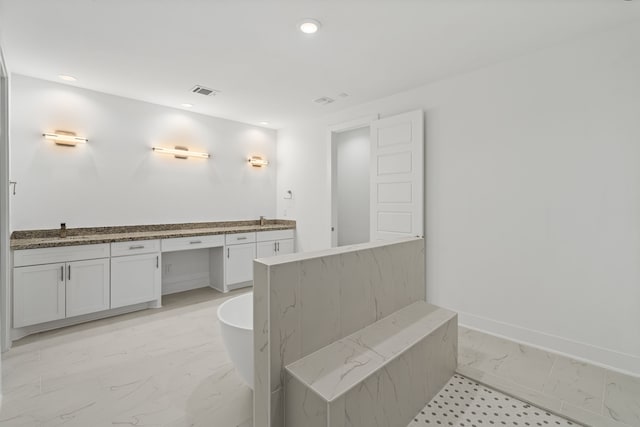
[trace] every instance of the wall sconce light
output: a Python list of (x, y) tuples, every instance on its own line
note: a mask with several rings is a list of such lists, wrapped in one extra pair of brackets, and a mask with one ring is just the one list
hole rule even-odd
[(270, 163), (266, 160), (262, 159), (262, 157), (257, 156), (253, 156), (248, 159), (248, 161), (251, 166), (259, 168), (267, 166)]
[(203, 158), (208, 159), (211, 157), (209, 153), (201, 152), (197, 152), (189, 151), (188, 147), (179, 146), (175, 146), (174, 149), (165, 148), (159, 147), (153, 147), (152, 150), (159, 153), (166, 154), (174, 155), (175, 158), (182, 159), (186, 159), (189, 157)]
[(55, 133), (42, 133), (46, 140), (47, 139), (53, 141), (56, 145), (67, 146), (75, 147), (78, 143), (87, 143), (89, 139), (82, 137), (76, 136), (76, 133), (66, 131), (56, 130)]

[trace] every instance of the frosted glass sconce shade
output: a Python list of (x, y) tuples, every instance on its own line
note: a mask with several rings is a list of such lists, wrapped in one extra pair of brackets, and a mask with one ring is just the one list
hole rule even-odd
[(89, 139), (77, 136), (74, 132), (56, 130), (55, 133), (42, 133), (45, 139), (53, 141), (56, 145), (69, 146), (75, 146), (79, 143), (87, 143)]
[(181, 159), (187, 159), (188, 157), (203, 158), (208, 159), (211, 157), (209, 153), (189, 151), (188, 147), (176, 146), (172, 149), (168, 148), (157, 147), (153, 147), (152, 150), (159, 153), (172, 155), (176, 158)]
[(248, 161), (251, 166), (259, 168), (267, 166), (270, 163), (266, 160), (262, 159), (262, 157), (257, 156), (253, 156), (248, 159)]

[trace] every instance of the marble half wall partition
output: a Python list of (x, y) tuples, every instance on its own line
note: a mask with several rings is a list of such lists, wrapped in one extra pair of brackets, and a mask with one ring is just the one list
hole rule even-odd
[(256, 260), (254, 268), (254, 427), (284, 427), (284, 399), (283, 386), (286, 376), (284, 366), (371, 324), (416, 301), (426, 300), (424, 239), (413, 238), (399, 241), (369, 243), (314, 252), (300, 253)]

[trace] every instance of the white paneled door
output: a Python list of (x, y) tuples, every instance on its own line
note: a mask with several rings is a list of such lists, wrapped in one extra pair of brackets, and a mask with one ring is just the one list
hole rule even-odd
[(424, 145), (423, 112), (419, 110), (373, 121), (371, 125), (370, 190), (371, 217), (370, 222), (370, 241), (387, 240), (424, 235)]

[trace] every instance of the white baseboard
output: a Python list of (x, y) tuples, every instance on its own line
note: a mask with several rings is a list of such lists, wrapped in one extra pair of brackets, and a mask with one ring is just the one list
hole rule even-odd
[(640, 357), (633, 355), (580, 342), (534, 330), (529, 329), (458, 311), (460, 325), (466, 327), (544, 350), (549, 352), (561, 354), (568, 357), (634, 376), (640, 376)]
[(247, 287), (252, 287), (253, 285), (253, 280), (245, 282), (244, 282), (228, 285), (227, 286), (227, 291), (229, 291)]
[(174, 277), (169, 280), (163, 280), (162, 285), (162, 295), (166, 295), (210, 286), (209, 272), (193, 274), (187, 276), (183, 275), (183, 276)]
[(214, 289), (219, 292), (224, 293), (228, 292), (228, 289), (226, 292), (223, 286), (219, 286), (215, 283), (211, 283), (209, 286), (213, 289)]
[(120, 315), (149, 308), (155, 308), (159, 307), (157, 300), (149, 302), (137, 304), (98, 312), (85, 315), (77, 316), (58, 320), (29, 326), (11, 329), (11, 340), (14, 341), (32, 334), (51, 330), (73, 325)]

